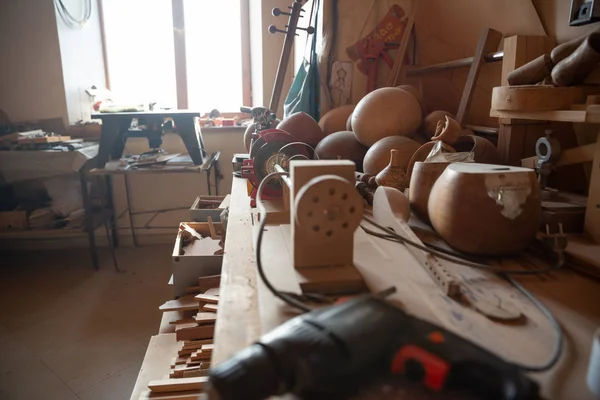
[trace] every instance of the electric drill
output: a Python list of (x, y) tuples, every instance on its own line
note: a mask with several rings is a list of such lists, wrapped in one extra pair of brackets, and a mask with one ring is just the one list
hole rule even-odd
[(486, 399), (538, 399), (538, 385), (526, 376), (521, 368), (442, 328), (409, 315), (381, 298), (373, 295), (363, 295), (339, 304), (318, 309), (292, 319), (262, 337), (259, 342), (243, 350), (211, 370), (208, 392), (209, 398), (222, 400), (237, 399), (256, 400), (291, 392), (305, 398), (338, 396), (341, 391), (358, 390), (383, 377), (420, 382), (435, 392), (452, 391), (464, 392)]

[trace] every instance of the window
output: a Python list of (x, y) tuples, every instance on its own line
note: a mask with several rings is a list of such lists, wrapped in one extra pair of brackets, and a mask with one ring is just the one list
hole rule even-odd
[[(243, 84), (242, 68), (243, 62), (243, 47), (249, 42), (243, 39), (243, 22), (249, 17), (243, 6), (244, 0), (101, 0), (103, 10), (104, 40), (107, 62), (107, 71), (111, 90), (118, 101), (146, 103), (156, 100), (160, 106), (186, 108), (207, 112), (215, 108), (223, 112), (236, 112), (250, 96), (248, 86)], [(183, 4), (183, 20), (185, 29), (175, 29), (173, 21), (173, 9)], [(185, 42), (185, 48), (174, 45), (183, 38)], [(178, 86), (178, 82), (187, 82), (182, 88)], [(184, 57), (178, 56), (178, 51), (185, 52)]]

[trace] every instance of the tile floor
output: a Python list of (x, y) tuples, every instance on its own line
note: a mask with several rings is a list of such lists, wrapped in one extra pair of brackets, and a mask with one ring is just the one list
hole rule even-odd
[(171, 245), (160, 245), (135, 248), (120, 248), (117, 252), (120, 266), (128, 271), (121, 274), (114, 272), (108, 251), (101, 251), (101, 268), (99, 272), (92, 271), (87, 249), (0, 253), (0, 400), (72, 400), (112, 400), (129, 399), (150, 337), (157, 334), (161, 316), (157, 307), (173, 295), (167, 283), (171, 273)]

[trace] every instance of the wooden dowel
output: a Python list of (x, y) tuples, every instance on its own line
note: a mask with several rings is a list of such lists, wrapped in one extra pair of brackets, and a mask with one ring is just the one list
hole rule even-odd
[[(416, 68), (406, 72), (406, 76), (419, 76), (441, 71), (465, 67), (469, 67), (473, 63), (474, 57), (466, 58), (455, 60), (418, 68)], [(487, 54), (484, 58), (484, 61), (489, 63), (503, 60), (503, 51), (492, 53)]]

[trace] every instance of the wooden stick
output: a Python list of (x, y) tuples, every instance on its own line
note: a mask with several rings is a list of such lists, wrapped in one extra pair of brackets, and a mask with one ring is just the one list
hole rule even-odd
[(479, 73), (484, 61), (485, 54), (496, 51), (502, 39), (502, 33), (489, 28), (485, 28), (482, 33), (475, 53), (473, 62), (468, 75), (467, 80), (458, 109), (455, 120), (459, 122), (462, 126), (464, 118), (469, 108), (476, 85)]
[(413, 0), (411, 3), (411, 8), (410, 12), (405, 28), (401, 41), (400, 46), (397, 53), (391, 73), (389, 77), (387, 86), (390, 87), (396, 86), (398, 85), (402, 70), (410, 36), (414, 25), (414, 22), (418, 7), (419, 4), (419, 0)]
[(170, 392), (177, 391), (198, 390), (203, 389), (205, 385), (208, 381), (208, 377), (197, 377), (193, 378), (170, 379), (149, 381), (148, 388), (153, 392)]

